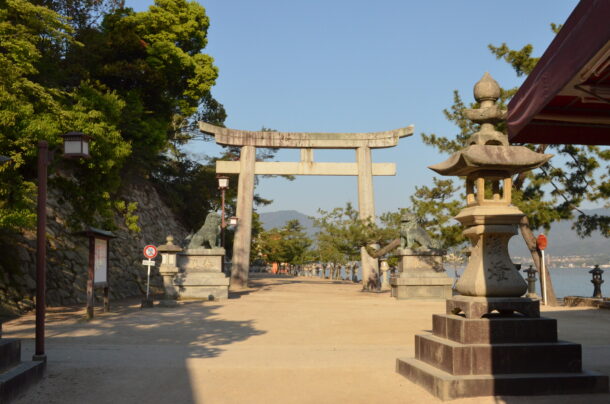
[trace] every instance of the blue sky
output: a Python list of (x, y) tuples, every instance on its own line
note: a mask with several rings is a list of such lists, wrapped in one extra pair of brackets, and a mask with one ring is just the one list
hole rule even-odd
[[(397, 176), (374, 178), (376, 210), (378, 214), (408, 206), (415, 187), (432, 183), (433, 172), (426, 168), (447, 158), (421, 142), (421, 132), (454, 137), (458, 130), (445, 119), (442, 110), (452, 105), (452, 91), (458, 89), (466, 102), (472, 102), (472, 86), (487, 71), (504, 87), (516, 86), (522, 82), (505, 62), (497, 60), (487, 49), (488, 44), (498, 45), (505, 41), (511, 48), (519, 48), (528, 43), (533, 44), (535, 55), (539, 56), (553, 39), (549, 23), (563, 23), (576, 5), (576, 0), (453, 1), (359, 0), (311, 0), (307, 1), (271, 0), (200, 0), (210, 18), (209, 41), (206, 50), (214, 59), (220, 75), (212, 92), (228, 111), (227, 127), (248, 130), (259, 130), (263, 126), (283, 131), (336, 132), (362, 132), (387, 130), (414, 124), (415, 136), (401, 139), (396, 148), (373, 150), (373, 162), (396, 162)], [(355, 177), (315, 177), (301, 176), (291, 182), (281, 178), (259, 179), (257, 193), (274, 201), (271, 205), (257, 209), (261, 212), (293, 209), (312, 216), (318, 208), (328, 210), (350, 201), (357, 206), (357, 181)], [(316, 151), (316, 161), (355, 161), (355, 151)], [(213, 143), (197, 141), (187, 147), (191, 153), (213, 155), (220, 150)], [(277, 154), (276, 161), (298, 161), (299, 150), (285, 150)], [(153, 0), (128, 0), (127, 5), (139, 10), (147, 9)]]

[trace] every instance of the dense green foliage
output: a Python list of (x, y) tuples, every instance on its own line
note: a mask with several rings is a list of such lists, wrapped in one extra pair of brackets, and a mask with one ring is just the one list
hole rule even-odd
[(432, 237), (440, 241), (442, 248), (449, 249), (460, 246), (466, 241), (462, 233), (463, 227), (453, 219), (463, 207), (463, 202), (452, 197), (459, 191), (451, 180), (433, 178), (433, 186), (430, 187), (426, 186), (416, 187), (416, 191), (410, 198), (412, 206), (411, 211), (420, 219), (421, 224)]
[(306, 235), (299, 221), (297, 220), (290, 220), (280, 229), (273, 229), (261, 232), (257, 237), (256, 248), (257, 254), (260, 253), (260, 258), (267, 262), (282, 263), (286, 263), (292, 265), (302, 265), (312, 260), (309, 248), (312, 242)]
[(363, 220), (359, 218), (359, 214), (349, 202), (344, 208), (336, 208), (331, 211), (318, 210), (320, 217), (314, 219), (315, 226), (321, 230), (316, 236), (316, 248), (313, 253), (318, 261), (336, 264), (344, 264), (351, 261), (360, 260), (361, 248), (374, 245), (385, 245), (398, 236), (400, 223), (399, 214), (387, 213), (381, 216), (381, 226), (369, 220)]
[[(192, 138), (193, 122), (200, 118), (221, 125), (226, 116), (223, 108), (210, 94), (218, 73), (211, 57), (203, 53), (209, 21), (201, 5), (183, 0), (158, 0), (145, 12), (135, 12), (116, 0), (64, 0), (50, 1), (0, 0), (0, 154), (12, 158), (11, 162), (0, 166), (0, 229), (17, 230), (33, 226), (36, 170), (37, 141), (48, 140), (51, 150), (61, 145), (60, 135), (73, 129), (93, 136), (90, 149), (91, 159), (72, 162), (63, 161), (57, 154), (50, 165), (51, 183), (62, 191), (62, 195), (75, 209), (72, 221), (112, 228), (114, 213), (126, 214), (133, 231), (138, 229), (131, 216), (136, 207), (116, 199), (124, 178), (131, 176), (145, 177), (156, 176), (158, 185), (168, 188), (177, 183), (188, 196), (182, 201), (174, 200), (176, 209), (184, 211), (191, 205), (190, 198), (210, 199), (215, 183), (208, 168), (184, 158), (175, 147)], [(190, 184), (179, 183), (183, 174), (191, 177)], [(204, 204), (198, 213), (202, 221), (208, 206)], [(203, 183), (207, 186), (194, 190)]]

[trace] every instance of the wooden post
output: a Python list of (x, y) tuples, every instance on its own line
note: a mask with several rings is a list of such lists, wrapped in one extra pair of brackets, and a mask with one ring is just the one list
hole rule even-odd
[(46, 292), (46, 216), (47, 190), (47, 167), (49, 158), (48, 153), (48, 144), (45, 140), (38, 143), (38, 188), (37, 211), (37, 250), (36, 273), (36, 309), (35, 332), (35, 353), (32, 360), (46, 361), (45, 344), (45, 320), (46, 304), (45, 300)]
[(234, 238), (230, 288), (239, 290), (247, 287), (248, 283), (249, 259), (251, 244), (252, 215), (254, 192), (254, 173), (256, 148), (253, 146), (242, 146), (240, 156), (240, 166), (238, 184), (236, 213), (238, 218), (238, 222)]
[[(221, 215), (221, 247), (226, 248), (225, 233), (226, 224), (225, 219), (225, 188), (221, 188), (221, 210), (222, 208)], [(221, 271), (224, 275), (226, 271), (225, 266), (225, 255), (222, 256), (221, 263)], [(224, 253), (226, 254), (226, 249)]]
[(109, 312), (109, 287), (107, 286), (106, 285), (103, 289), (103, 295), (104, 293), (103, 300), (104, 307), (103, 310), (105, 312)]
[(95, 238), (92, 234), (89, 237), (89, 250), (88, 269), (87, 292), (87, 300), (86, 315), (87, 319), (92, 319), (94, 316), (94, 275), (95, 253)]

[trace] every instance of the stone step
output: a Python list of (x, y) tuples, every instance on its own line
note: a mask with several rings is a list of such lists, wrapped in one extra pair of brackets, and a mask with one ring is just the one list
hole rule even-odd
[(415, 335), (415, 358), (434, 366), (453, 375), (470, 375), (524, 373), (576, 373), (581, 371), (581, 345), (569, 342), (539, 343), (485, 344), (463, 344), (431, 335)]
[(498, 343), (543, 342), (557, 342), (557, 320), (549, 318), (507, 317), (468, 319), (461, 316), (449, 314), (434, 314), (433, 319), (433, 334), (441, 338), (446, 338), (464, 344)]
[(223, 273), (219, 272), (214, 273), (210, 272), (191, 272), (187, 273), (181, 273), (174, 279), (173, 284), (179, 287), (182, 286), (228, 286), (230, 282), (230, 278), (226, 277)]
[(9, 338), (0, 338), (0, 372), (7, 370), (12, 367), (19, 363), (21, 355), (21, 342), (19, 339)]
[(541, 395), (572, 394), (607, 393), (609, 385), (608, 376), (595, 372), (587, 371), (572, 373), (527, 373), (504, 375), (473, 375), (455, 376), (434, 367), (415, 358), (399, 359), (397, 361), (397, 372), (413, 382), (418, 384), (440, 399), (448, 400), (466, 397), (491, 396), (508, 396)]
[(39, 380), (43, 377), (46, 364), (46, 362), (40, 361), (30, 361), (26, 362), (22, 362), (2, 373), (0, 373), (0, 403), (8, 402), (16, 397), (27, 389), (32, 384)]

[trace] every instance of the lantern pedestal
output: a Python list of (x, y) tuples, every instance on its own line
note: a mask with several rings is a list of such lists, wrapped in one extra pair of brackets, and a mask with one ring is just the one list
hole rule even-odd
[[(423, 387), (442, 400), (481, 396), (603, 393), (608, 391), (608, 377), (597, 372), (585, 371), (581, 369), (581, 345), (557, 340), (557, 323), (555, 319), (539, 317), (539, 300), (508, 298), (480, 298), (459, 296), (447, 301), (446, 315), (433, 315), (433, 334), (415, 335), (415, 358), (397, 359), (397, 372)], [(486, 314), (493, 310), (497, 310), (505, 314)], [(466, 317), (453, 313), (466, 310)], [(527, 315), (510, 315), (514, 310)]]
[(225, 255), (225, 248), (219, 248), (205, 249), (203, 248), (197, 248), (193, 249), (187, 249), (185, 252), (178, 254), (178, 266), (180, 270), (172, 282), (178, 290), (179, 297), (182, 299), (196, 299), (215, 300), (228, 298), (229, 278), (225, 276), (222, 270), (222, 261)]
[(453, 280), (447, 276), (443, 266), (443, 258), (445, 254), (444, 250), (433, 249), (425, 250), (401, 249), (397, 251), (400, 256), (399, 269), (399, 276), (392, 278), (390, 282), (391, 288), (391, 295), (397, 299), (429, 300), (446, 299), (452, 296), (452, 289)]
[(176, 307), (178, 304), (176, 300), (178, 297), (178, 292), (174, 283), (174, 277), (178, 274), (179, 270), (175, 265), (171, 266), (165, 266), (162, 264), (159, 269), (159, 271), (163, 279), (164, 291), (165, 292), (163, 298), (159, 301), (158, 305), (162, 307)]

